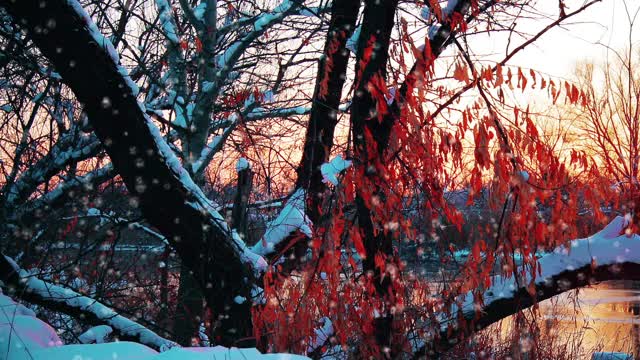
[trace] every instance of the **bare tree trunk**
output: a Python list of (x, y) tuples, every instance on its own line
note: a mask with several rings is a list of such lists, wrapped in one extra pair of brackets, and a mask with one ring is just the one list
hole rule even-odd
[[(173, 328), (176, 342), (184, 346), (191, 346), (199, 344), (198, 334), (203, 312), (203, 300), (204, 296), (197, 281), (196, 280), (192, 271), (185, 265), (181, 263), (180, 270), (180, 279), (177, 302), (176, 304), (174, 324)], [(196, 338), (196, 341), (191, 341)]]
[[(317, 224), (321, 221), (321, 208), (326, 187), (322, 180), (321, 165), (328, 160), (333, 144), (334, 131), (338, 120), (337, 116), (345, 80), (349, 56), (349, 52), (346, 48), (347, 41), (354, 31), (361, 2), (357, 0), (337, 0), (332, 2), (331, 11), (331, 18), (322, 56), (319, 61), (311, 112), (305, 138), (304, 148), (301, 161), (297, 169), (296, 189), (304, 189), (306, 198), (306, 213), (312, 223)], [(299, 266), (299, 261), (305, 256), (308, 241), (298, 241), (282, 256), (286, 260), (282, 267), (285, 272)], [(278, 255), (294, 238), (305, 239), (305, 235), (295, 232), (286, 239), (276, 246), (271, 255)]]
[(239, 169), (238, 174), (237, 187), (232, 212), (232, 226), (238, 233), (242, 239), (246, 239), (247, 229), (247, 210), (248, 202), (252, 189), (253, 172), (249, 166)]
[(169, 320), (170, 320), (168, 315), (169, 311), (169, 290), (168, 286), (169, 282), (169, 268), (168, 263), (171, 250), (169, 246), (165, 245), (162, 256), (162, 260), (164, 264), (160, 270), (161, 274), (160, 283), (160, 302), (161, 310), (159, 318), (159, 322), (160, 326), (166, 329), (169, 329)]
[(360, 0), (337, 0), (332, 3), (332, 14), (323, 54), (319, 61), (311, 113), (306, 133), (303, 155), (297, 170), (298, 176), (295, 187), (307, 190), (307, 215), (314, 224), (320, 219), (321, 212), (322, 196), (326, 188), (322, 180), (320, 166), (328, 160), (333, 144), (334, 131), (338, 121), (338, 113), (349, 57), (349, 52), (346, 48), (347, 41), (354, 31), (360, 5)]
[[(362, 233), (366, 254), (363, 264), (363, 273), (373, 273), (373, 280), (377, 294), (385, 303), (391, 298), (390, 276), (384, 276), (376, 265), (376, 257), (382, 256), (386, 259), (392, 256), (391, 235), (375, 229), (382, 229), (383, 225), (374, 223), (372, 211), (367, 205), (364, 199), (369, 195), (383, 195), (380, 188), (386, 186), (384, 178), (370, 169), (376, 169), (376, 164), (381, 162), (391, 127), (382, 125), (377, 119), (377, 101), (371, 93), (371, 86), (375, 77), (383, 79), (378, 84), (386, 85), (386, 69), (391, 32), (393, 28), (395, 13), (398, 1), (394, 0), (379, 1), (366, 0), (361, 33), (358, 43), (358, 50), (356, 74), (362, 74), (355, 80), (357, 85), (353, 99), (351, 118), (356, 166), (364, 170), (365, 175), (377, 188), (371, 189), (356, 187), (356, 203), (358, 224)], [(391, 348), (391, 332), (393, 319), (387, 308), (392, 304), (388, 304), (384, 313), (374, 321), (376, 341), (380, 351)], [(382, 117), (387, 121), (392, 121), (391, 117)], [(378, 152), (371, 152), (377, 146)], [(367, 144), (372, 141), (380, 144)], [(366, 55), (368, 51), (372, 51), (371, 55)], [(387, 89), (378, 89), (384, 92)], [(369, 139), (367, 133), (372, 135)]]

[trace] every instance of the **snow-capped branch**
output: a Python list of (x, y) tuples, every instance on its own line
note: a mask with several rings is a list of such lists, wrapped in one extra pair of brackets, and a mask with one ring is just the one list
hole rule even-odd
[(13, 206), (26, 200), (37, 188), (41, 184), (73, 162), (79, 162), (94, 156), (99, 152), (101, 145), (95, 135), (85, 136), (78, 136), (73, 134), (69, 134), (63, 137), (49, 150), (48, 154), (26, 170), (16, 181), (6, 187), (4, 194), (6, 207)]
[(167, 0), (156, 0), (156, 5), (158, 9), (160, 22), (163, 32), (168, 41), (169, 41), (175, 45), (178, 45), (180, 41), (179, 37), (176, 31), (176, 25), (174, 21), (171, 7)]
[(272, 254), (276, 250), (278, 245), (292, 233), (299, 231), (308, 237), (312, 237), (312, 229), (313, 225), (305, 213), (305, 192), (301, 189), (297, 189), (290, 197), (276, 219), (272, 221), (267, 225), (267, 229), (261, 240), (252, 247), (252, 251), (258, 254), (265, 256)]
[[(86, 215), (77, 217), (99, 218), (102, 224), (103, 221), (109, 221), (116, 225), (125, 225), (128, 227), (138, 229), (158, 239), (166, 245), (170, 245), (170, 243), (166, 237), (158, 232), (139, 222), (130, 220), (100, 211), (99, 209), (91, 208)], [(127, 250), (143, 250), (153, 252), (159, 252), (164, 251), (164, 246), (147, 246), (139, 245), (141, 246), (131, 245), (116, 245), (115, 251), (126, 249)], [(106, 246), (101, 246), (99, 250), (108, 250), (112, 247), (108, 245)], [(70, 220), (74, 217), (66, 217), (62, 220)]]
[(246, 117), (246, 121), (253, 121), (265, 119), (270, 118), (274, 118), (291, 116), (298, 115), (305, 115), (310, 113), (311, 109), (310, 107), (296, 106), (298, 107), (293, 107), (274, 109), (267, 110), (265, 109), (257, 109), (249, 113)]
[[(218, 29), (218, 35), (221, 37), (233, 31), (240, 29), (240, 28), (251, 24), (256, 21), (256, 16), (252, 17), (242, 17), (238, 19), (233, 22), (223, 26)], [(308, 7), (302, 6), (290, 12), (290, 15), (312, 16), (316, 16), (320, 15), (329, 11), (331, 7), (331, 3), (327, 2), (325, 6), (319, 7)]]
[(98, 343), (102, 343), (106, 342), (106, 338), (114, 331), (110, 326), (106, 325), (99, 325), (89, 329), (83, 333), (78, 337), (81, 343), (85, 344)]
[(41, 280), (35, 275), (21, 268), (10, 258), (0, 253), (0, 278), (3, 282), (5, 288), (10, 288), (14, 294), (20, 294), (25, 301), (42, 306), (53, 311), (59, 311), (89, 324), (110, 326), (121, 339), (138, 342), (162, 351), (178, 345), (173, 342), (162, 337), (145, 327), (119, 314), (107, 306), (93, 299), (78, 293), (70, 289)]
[(237, 126), (237, 122), (233, 120), (230, 120), (230, 125), (225, 129), (221, 135), (215, 137), (205, 146), (201, 152), (200, 156), (192, 165), (193, 172), (197, 174), (202, 173), (211, 161), (216, 153), (221, 150), (226, 140)]
[(187, 19), (196, 29), (196, 30), (201, 31), (203, 27), (203, 23), (202, 20), (203, 16), (202, 14), (206, 8), (207, 4), (207, 0), (203, 0), (194, 8), (192, 8), (187, 0), (179, 0), (179, 3), (184, 14)]
[[(266, 208), (277, 208), (282, 207), (283, 201), (287, 198), (285, 197), (283, 198), (278, 198), (269, 200), (261, 201), (257, 201), (247, 205), (247, 208), (268, 209)], [(218, 208), (218, 211), (229, 210), (233, 209), (233, 205), (234, 204), (230, 203)]]
[(297, 9), (299, 9), (299, 5), (295, 2), (291, 0), (284, 0), (271, 12), (258, 15), (253, 22), (253, 30), (250, 31), (240, 39), (236, 41), (222, 54), (218, 65), (221, 69), (216, 74), (216, 78), (213, 86), (205, 92), (205, 98), (208, 93), (217, 94), (222, 84), (232, 70), (238, 60), (252, 42), (259, 38), (267, 30), (276, 24), (281, 22), (286, 16), (291, 14)]
[[(484, 290), (480, 296), (471, 292), (459, 297), (449, 316), (444, 315), (439, 319), (440, 333), (422, 341), (422, 346), (419, 352), (423, 354), (430, 351), (443, 352), (453, 347), (456, 343), (471, 334), (536, 303), (573, 289), (604, 281), (621, 279), (628, 280), (640, 280), (640, 235), (627, 235), (623, 233), (628, 223), (625, 218), (618, 216), (601, 231), (587, 238), (574, 240), (569, 243), (568, 247), (562, 246), (538, 259), (539, 273), (535, 273), (535, 277), (528, 273), (525, 277), (513, 278), (494, 277), (490, 287)], [(464, 325), (460, 323), (463, 318)]]
[(92, 171), (82, 176), (67, 179), (52, 190), (44, 194), (39, 197), (29, 201), (20, 206), (18, 210), (10, 216), (14, 218), (19, 218), (25, 214), (32, 212), (38, 209), (42, 209), (46, 206), (52, 206), (57, 203), (64, 201), (66, 196), (71, 193), (83, 189), (90, 189), (114, 177), (117, 174), (110, 163), (100, 168)]
[[(297, 106), (296, 107), (292, 107), (271, 109), (257, 108), (245, 115), (243, 119), (246, 122), (258, 121), (261, 120), (275, 118), (279, 118), (298, 115), (308, 115), (311, 111), (311, 107)], [(228, 118), (215, 121), (211, 123), (211, 130), (227, 128), (236, 121), (238, 115), (233, 115)], [(340, 107), (339, 111), (345, 112), (349, 107), (345, 105)]]
[(321, 348), (326, 345), (329, 340), (334, 334), (334, 329), (332, 321), (328, 317), (324, 317), (320, 320), (323, 325), (315, 329), (314, 330), (314, 338), (310, 339), (309, 344), (307, 349), (307, 353), (310, 354), (315, 352)]

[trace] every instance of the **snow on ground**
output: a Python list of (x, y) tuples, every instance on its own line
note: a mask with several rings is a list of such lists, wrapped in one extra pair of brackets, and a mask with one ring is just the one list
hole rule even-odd
[[(159, 354), (154, 350), (143, 345), (131, 342), (118, 342), (116, 343), (69, 345), (36, 349), (31, 352), (31, 356), (19, 357), (14, 360), (90, 360), (154, 360)], [(188, 358), (184, 357), (180, 360), (187, 360)]]
[(108, 326), (101, 326), (93, 327), (79, 337), (81, 341), (92, 342), (99, 342), (95, 344), (85, 344), (63, 345), (55, 330), (46, 323), (36, 317), (34, 312), (22, 305), (17, 303), (0, 291), (0, 359), (15, 360), (126, 360), (209, 360), (214, 359), (237, 360), (304, 360), (309, 358), (303, 356), (283, 354), (262, 354), (254, 348), (248, 349), (227, 348), (219, 346), (210, 348), (185, 348), (175, 347), (161, 353), (141, 344), (130, 342), (100, 343), (113, 330)]
[(262, 354), (256, 349), (225, 348), (220, 346), (207, 348), (174, 348), (163, 353), (159, 353), (143, 345), (130, 342), (113, 343), (86, 345), (68, 345), (35, 350), (31, 353), (32, 357), (17, 358), (14, 360), (89, 360), (175, 360), (293, 360), (308, 360), (307, 357), (297, 355), (281, 354)]
[(79, 336), (78, 339), (81, 343), (85, 344), (98, 343), (105, 343), (107, 338), (113, 331), (111, 327), (107, 325), (96, 326), (91, 328)]
[(35, 317), (35, 313), (31, 310), (7, 297), (0, 292), (0, 359), (9, 359), (14, 360), (30, 359), (29, 355), (31, 351), (48, 347), (61, 345), (62, 342), (53, 328)]
[(209, 360), (214, 359), (237, 360), (251, 360), (255, 359), (274, 360), (304, 360), (309, 358), (300, 355), (280, 354), (262, 354), (257, 350), (253, 348), (248, 349), (228, 348), (218, 346), (207, 348), (176, 348), (163, 353), (151, 360)]
[[(110, 308), (92, 298), (82, 295), (70, 289), (59, 286), (45, 281), (38, 278), (31, 273), (19, 267), (13, 260), (5, 256), (8, 261), (12, 262), (27, 292), (33, 293), (46, 300), (56, 302), (94, 314), (97, 318), (101, 319), (112, 328), (117, 329), (123, 334), (139, 338), (141, 342), (155, 346), (160, 349), (169, 348), (177, 344), (164, 338), (143, 326), (131, 320), (120, 315)], [(10, 311), (21, 314), (29, 309), (18, 306), (17, 310), (13, 310), (15, 306), (11, 305), (12, 300), (5, 297), (0, 303), (4, 311)], [(33, 312), (24, 314), (35, 319)], [(4, 320), (0, 316), (0, 321)]]
[(12, 360), (112, 360), (211, 360), (219, 359), (230, 360), (308, 360), (309, 358), (304, 356), (288, 354), (263, 354), (254, 348), (239, 349), (235, 348), (226, 348), (221, 346), (206, 348), (173, 348), (160, 354), (152, 349), (140, 344), (129, 342), (115, 342), (111, 343), (84, 345), (67, 345), (33, 349), (15, 357), (8, 357)]

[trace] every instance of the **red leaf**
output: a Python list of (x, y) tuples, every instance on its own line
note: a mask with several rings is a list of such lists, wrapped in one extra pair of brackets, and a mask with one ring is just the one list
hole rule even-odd
[(470, 80), (466, 66), (461, 65), (463, 64), (457, 63), (454, 72), (454, 79), (455, 79), (466, 84), (467, 84), (471, 81)]
[(359, 229), (355, 228), (353, 228), (351, 232), (351, 237), (353, 240), (354, 245), (358, 253), (363, 259), (366, 258), (366, 251), (362, 241), (361, 235)]

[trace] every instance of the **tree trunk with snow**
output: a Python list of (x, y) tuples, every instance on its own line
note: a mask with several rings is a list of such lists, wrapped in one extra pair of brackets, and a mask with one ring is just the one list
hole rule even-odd
[(312, 222), (316, 223), (320, 219), (322, 202), (322, 196), (326, 188), (320, 169), (321, 165), (329, 160), (332, 147), (335, 128), (338, 122), (338, 113), (344, 85), (350, 52), (346, 48), (347, 41), (354, 31), (361, 1), (351, 0), (337, 0), (332, 2), (331, 13), (331, 19), (325, 42), (323, 54), (319, 61), (311, 111), (306, 132), (302, 158), (297, 170), (298, 175), (295, 187), (307, 190), (307, 214)]
[(101, 35), (76, 1), (52, 0), (45, 2), (27, 0), (16, 2), (4, 1), (0, 3), (25, 29), (44, 55), (48, 57), (67, 84), (83, 104), (89, 119), (112, 161), (116, 170), (122, 177), (134, 200), (138, 201), (146, 219), (163, 233), (175, 248), (183, 261), (194, 273), (219, 323), (215, 330), (219, 344), (233, 344), (236, 339), (251, 335), (250, 303), (238, 304), (233, 299), (239, 295), (249, 298), (253, 275), (250, 264), (243, 260), (242, 245), (233, 239), (222, 217), (213, 211), (213, 207), (191, 180), (144, 113), (136, 99), (137, 91), (123, 68), (117, 65), (117, 56), (110, 43)]

